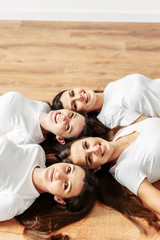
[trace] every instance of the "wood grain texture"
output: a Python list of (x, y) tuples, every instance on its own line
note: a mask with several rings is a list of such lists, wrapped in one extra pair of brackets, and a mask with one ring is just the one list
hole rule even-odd
[[(75, 22), (58, 22), (0, 21), (0, 94), (13, 90), (18, 91), (32, 99), (39, 100), (51, 101), (55, 94), (64, 89), (81, 86), (93, 89), (103, 89), (110, 82), (132, 73), (140, 73), (152, 78), (160, 78), (160, 69), (159, 65), (160, 55), (160, 23), (97, 23)], [(133, 224), (120, 214), (109, 208), (105, 208), (97, 203), (90, 215), (84, 219), (63, 229), (63, 232), (70, 235), (72, 240), (160, 240), (160, 235), (151, 230), (150, 235), (146, 236), (140, 232)], [(3, 240), (13, 239), (24, 240), (23, 229), (13, 218), (13, 220), (0, 223), (0, 239)]]

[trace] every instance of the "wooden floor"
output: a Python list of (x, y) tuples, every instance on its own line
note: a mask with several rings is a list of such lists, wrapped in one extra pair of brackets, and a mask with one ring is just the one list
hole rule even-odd
[[(56, 93), (64, 89), (81, 86), (88, 87), (92, 89), (103, 89), (110, 82), (132, 73), (141, 73), (151, 78), (160, 78), (160, 24), (152, 23), (104, 23), (40, 22), (7, 21), (0, 21), (0, 94), (13, 90), (18, 91), (32, 99), (51, 101)], [(97, 203), (95, 208), (87, 218), (64, 229), (63, 232), (67, 233), (71, 236), (71, 240), (75, 239), (80, 240), (159, 240), (160, 236), (152, 230), (149, 236), (145, 236), (131, 223), (118, 213), (108, 208), (104, 208)], [(11, 221), (0, 223), (0, 240), (16, 239), (23, 240), (23, 228), (13, 219)]]

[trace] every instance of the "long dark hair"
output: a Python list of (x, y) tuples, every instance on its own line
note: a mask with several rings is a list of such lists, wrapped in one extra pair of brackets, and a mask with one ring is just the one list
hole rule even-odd
[(132, 193), (126, 188), (120, 185), (109, 172), (110, 165), (109, 164), (105, 164), (104, 166), (103, 164), (101, 171), (97, 172), (96, 175), (98, 178), (100, 182), (98, 190), (98, 198), (100, 202), (115, 209), (116, 210), (121, 213), (126, 217), (133, 223), (142, 231), (145, 233), (147, 232), (145, 226), (136, 218), (143, 219), (148, 223), (148, 225), (153, 227), (156, 231), (160, 231), (160, 227), (159, 220), (158, 216), (153, 212), (147, 208), (143, 206), (142, 201), (136, 195)]
[(52, 110), (56, 110), (63, 109), (64, 108), (62, 102), (61, 103), (60, 99), (62, 95), (66, 90), (64, 90), (60, 92), (53, 98), (51, 108)]
[(69, 236), (64, 236), (60, 234), (54, 236), (54, 231), (55, 231), (63, 227), (79, 220), (85, 217), (90, 211), (94, 205), (97, 198), (97, 193), (98, 181), (96, 177), (87, 170), (85, 170), (84, 186), (81, 192), (78, 196), (67, 199), (63, 199), (66, 201), (66, 205), (57, 204), (54, 200), (53, 195), (46, 193), (41, 194), (39, 198), (33, 203), (31, 207), (22, 214), (16, 217), (25, 228), (25, 232), (30, 239), (39, 240), (45, 240), (43, 239), (52, 240), (56, 240), (69, 239)]

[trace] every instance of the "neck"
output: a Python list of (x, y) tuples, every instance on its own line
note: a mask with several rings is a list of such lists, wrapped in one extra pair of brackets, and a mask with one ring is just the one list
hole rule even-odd
[(42, 194), (40, 193), (46, 192), (46, 189), (43, 183), (42, 176), (42, 174), (44, 169), (42, 168), (37, 167), (35, 168), (34, 168), (32, 176), (32, 179), (34, 186), (39, 193)]
[(113, 144), (113, 152), (109, 160), (110, 162), (114, 161), (112, 162), (116, 162), (119, 157), (124, 150), (138, 137), (139, 133), (135, 132), (134, 132), (130, 134), (119, 138), (119, 139), (116, 140), (116, 142), (112, 142)]
[(48, 113), (41, 113), (40, 116), (40, 124), (41, 130), (43, 134), (43, 135), (47, 134), (49, 131), (47, 127), (47, 119)]
[(99, 112), (100, 112), (103, 105), (104, 97), (104, 93), (96, 93), (97, 101), (96, 102), (94, 111)]

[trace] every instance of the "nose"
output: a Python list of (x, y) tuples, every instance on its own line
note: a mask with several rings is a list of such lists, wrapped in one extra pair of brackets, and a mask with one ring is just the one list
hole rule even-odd
[(64, 114), (63, 115), (62, 113), (61, 118), (63, 122), (67, 120), (68, 118), (68, 116)]
[(66, 180), (65, 174), (61, 171), (59, 170), (57, 170), (54, 175), (55, 175), (55, 179), (58, 180)]
[(97, 145), (90, 147), (88, 151), (88, 152), (93, 153), (97, 155), (99, 153), (99, 149)]
[(71, 99), (74, 101), (78, 101), (76, 100), (81, 101), (83, 100), (83, 97), (81, 93), (78, 94)]

